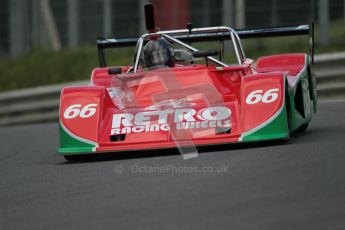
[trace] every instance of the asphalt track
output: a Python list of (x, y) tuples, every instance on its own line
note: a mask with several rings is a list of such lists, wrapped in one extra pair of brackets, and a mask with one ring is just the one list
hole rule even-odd
[(58, 143), (57, 124), (30, 125), (1, 128), (0, 179), (0, 229), (175, 229), (314, 229), (345, 229), (345, 103), (320, 104), (320, 109), (306, 133), (296, 136), (289, 141), (247, 145), (233, 145), (204, 148), (197, 159), (185, 160), (179, 155), (172, 155), (167, 152), (146, 152), (140, 155), (132, 153), (130, 158), (121, 156), (79, 163), (68, 163), (61, 157), (55, 156)]

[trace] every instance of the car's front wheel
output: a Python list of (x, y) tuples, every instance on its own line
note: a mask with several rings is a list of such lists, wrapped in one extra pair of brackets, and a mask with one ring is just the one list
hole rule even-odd
[(298, 134), (299, 133), (301, 133), (305, 132), (309, 125), (309, 122), (302, 125), (302, 126), (297, 129)]
[(63, 157), (68, 161), (72, 162), (83, 161), (89, 159), (90, 159), (91, 156), (89, 155), (82, 155), (76, 154), (78, 155), (64, 155)]

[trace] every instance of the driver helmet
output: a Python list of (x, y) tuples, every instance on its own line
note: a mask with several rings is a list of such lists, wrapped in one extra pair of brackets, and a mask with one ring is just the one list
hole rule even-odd
[(174, 52), (171, 43), (162, 38), (158, 38), (160, 39), (151, 40), (146, 44), (143, 51), (145, 67), (150, 68), (152, 67), (163, 66), (173, 67), (175, 63)]

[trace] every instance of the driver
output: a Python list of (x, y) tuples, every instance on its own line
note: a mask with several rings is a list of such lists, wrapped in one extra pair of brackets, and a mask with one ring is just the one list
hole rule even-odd
[(171, 44), (163, 38), (161, 38), (154, 40), (150, 40), (145, 46), (143, 52), (144, 59), (144, 63), (146, 68), (150, 68), (160, 66), (164, 66), (173, 67), (175, 64), (174, 51)]

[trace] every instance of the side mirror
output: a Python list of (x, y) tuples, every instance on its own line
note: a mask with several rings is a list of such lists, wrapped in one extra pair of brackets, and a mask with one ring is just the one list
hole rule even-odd
[(208, 58), (206, 57), (211, 56), (215, 56), (219, 55), (219, 51), (215, 50), (208, 50), (206, 51), (197, 51), (193, 53), (193, 57), (196, 58), (205, 58), (206, 65), (207, 67), (209, 66), (208, 63)]
[(110, 75), (114, 75), (121, 74), (122, 73), (122, 69), (120, 68), (115, 67), (113, 68), (109, 68), (108, 71), (109, 76)]
[(196, 58), (206, 58), (208, 56), (217, 56), (219, 55), (219, 51), (217, 50), (207, 50), (205, 51), (197, 51), (193, 53), (193, 57)]

